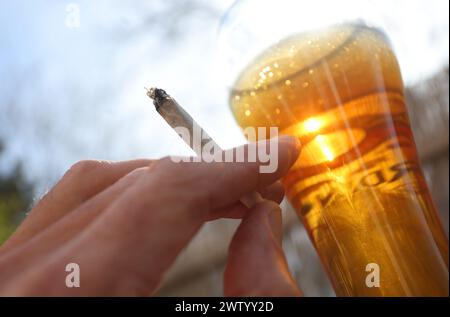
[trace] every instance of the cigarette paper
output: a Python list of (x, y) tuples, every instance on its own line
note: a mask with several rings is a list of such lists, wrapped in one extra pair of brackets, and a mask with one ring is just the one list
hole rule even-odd
[[(197, 155), (201, 157), (203, 148), (206, 144), (213, 144), (214, 148), (221, 149), (214, 141), (198, 124), (175, 100), (162, 89), (152, 88), (147, 91), (147, 95), (151, 98), (156, 109), (166, 122), (174, 129), (182, 127), (188, 129), (190, 138), (189, 140), (183, 139), (194, 151)], [(250, 208), (264, 200), (258, 192), (254, 191), (242, 196), (240, 200), (247, 208)], [(200, 146), (194, 146), (194, 131), (200, 131), (202, 137)]]

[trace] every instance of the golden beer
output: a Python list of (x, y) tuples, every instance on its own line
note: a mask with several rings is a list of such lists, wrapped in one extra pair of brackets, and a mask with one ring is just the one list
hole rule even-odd
[[(327, 272), (338, 296), (448, 296), (448, 241), (441, 225), (421, 171), (405, 105), (403, 82), (395, 55), (385, 35), (379, 30), (356, 23), (339, 25), (315, 32), (298, 34), (285, 39), (263, 52), (244, 70), (235, 83), (230, 98), (232, 112), (241, 128), (278, 126), (280, 133), (298, 136), (303, 145), (300, 157), (284, 180), (287, 196), (304, 224)], [(373, 282), (375, 273), (379, 279), (379, 284)]]

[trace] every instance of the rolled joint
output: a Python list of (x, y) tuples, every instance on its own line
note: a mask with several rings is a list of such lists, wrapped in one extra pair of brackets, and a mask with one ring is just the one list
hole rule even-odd
[(148, 89), (144, 87), (147, 91), (147, 96), (153, 100), (153, 103), (157, 111), (160, 107), (161, 107), (162, 103), (165, 99), (170, 99), (170, 97), (163, 89), (155, 88), (155, 87)]

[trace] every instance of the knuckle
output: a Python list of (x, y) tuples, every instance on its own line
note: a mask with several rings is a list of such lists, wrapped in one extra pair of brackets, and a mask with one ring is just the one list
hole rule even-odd
[(156, 161), (156, 164), (160, 164), (163, 165), (167, 164), (171, 162), (171, 157), (169, 156), (165, 156)]
[(179, 164), (174, 164), (173, 160), (171, 156), (165, 156), (152, 163), (152, 169), (165, 170), (170, 170), (174, 168), (174, 167)]
[(149, 173), (150, 169), (149, 167), (139, 167), (141, 168), (137, 168), (129, 172), (126, 176), (132, 178), (139, 178), (139, 177), (148, 173)]
[(188, 162), (175, 162), (171, 156), (165, 156), (155, 162), (152, 166), (152, 170), (156, 170), (161, 173), (165, 174), (168, 178), (165, 180), (170, 180), (175, 182), (179, 180), (182, 180), (191, 174), (190, 171), (192, 164)]
[(93, 171), (103, 167), (108, 164), (108, 163), (104, 161), (92, 160), (83, 160), (77, 162), (70, 167), (66, 174), (66, 176), (73, 176), (84, 175), (93, 172)]
[(205, 186), (204, 182), (206, 181), (202, 176), (198, 169), (200, 165), (190, 162), (174, 162), (171, 157), (163, 157), (154, 164), (151, 169), (157, 173), (158, 181), (158, 185), (160, 189), (165, 188), (167, 192), (174, 193), (172, 192), (177, 192), (177, 201), (189, 208), (201, 210), (208, 209), (209, 201), (208, 191), (203, 190)]

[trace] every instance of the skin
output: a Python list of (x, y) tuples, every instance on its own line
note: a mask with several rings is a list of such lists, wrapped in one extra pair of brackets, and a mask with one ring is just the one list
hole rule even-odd
[[(289, 272), (281, 245), (282, 235), (281, 212), (279, 204), (284, 194), (282, 186), (278, 181), (295, 161), (300, 151), (300, 145), (295, 138), (284, 137), (270, 142), (278, 142), (278, 169), (272, 174), (259, 174), (260, 162), (230, 163), (175, 163), (169, 158), (154, 160), (137, 160), (118, 162), (82, 161), (70, 168), (58, 183), (39, 201), (13, 235), (0, 247), (0, 295), (7, 296), (110, 296), (151, 296), (158, 288), (164, 276), (180, 252), (206, 222), (221, 218), (242, 218), (241, 223), (231, 241), (224, 278), (224, 296), (297, 296), (301, 294)], [(73, 262), (80, 265), (80, 288), (69, 288), (65, 286), (66, 265)], [(238, 199), (245, 194), (255, 190), (259, 191), (265, 199), (249, 210)]]

